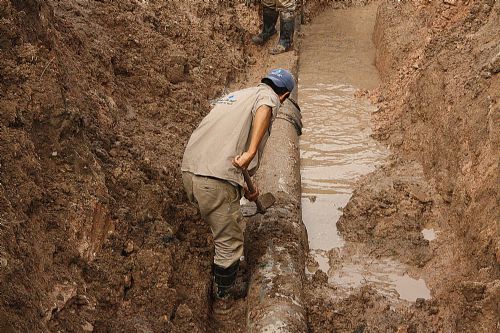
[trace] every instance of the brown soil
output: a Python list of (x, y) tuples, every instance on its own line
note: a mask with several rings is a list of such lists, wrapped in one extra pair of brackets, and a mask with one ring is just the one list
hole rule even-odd
[[(445, 1), (426, 4), (419, 2), (396, 5), (385, 1), (380, 8), (375, 35), (378, 48), (377, 64), (384, 78), (384, 83), (378, 98), (381, 102), (380, 111), (376, 116), (377, 137), (390, 143), (404, 160), (413, 160), (422, 165), (423, 177), (435, 190), (436, 195), (427, 190), (427, 205), (431, 204), (433, 212), (422, 220), (440, 229), (439, 242), (431, 248), (434, 254), (431, 260), (422, 269), (431, 286), (434, 298), (439, 304), (439, 328), (446, 331), (492, 332), (498, 329), (500, 284), (500, 238), (498, 220), (498, 146), (500, 137), (498, 130), (500, 86), (499, 70), (500, 40), (500, 3), (493, 1)], [(397, 163), (390, 175), (397, 174)]]
[(356, 190), (337, 224), (340, 232), (346, 240), (354, 242), (368, 242), (373, 248), (370, 252), (376, 256), (398, 256), (400, 260), (415, 266), (422, 266), (429, 261), (433, 254), (428, 241), (424, 239), (421, 230), (433, 223), (437, 219), (441, 200), (430, 185), (425, 180), (421, 168), (416, 162), (393, 161), (395, 163), (384, 166), (360, 181)]
[[(213, 252), (210, 231), (183, 195), (179, 167), (186, 140), (209, 108), (209, 101), (230, 87), (253, 84), (269, 65), (293, 62), (294, 53), (269, 59), (266, 52), (249, 45), (250, 35), (258, 30), (257, 12), (235, 1), (74, 1), (0, 0), (0, 332), (83, 332), (175, 332), (236, 331), (244, 322), (244, 303), (228, 328), (210, 318), (210, 269)], [(330, 288), (319, 270), (309, 287), (309, 323), (311, 331), (494, 332), (498, 321), (500, 238), (498, 234), (498, 142), (499, 5), (498, 1), (384, 2), (380, 10), (375, 38), (379, 49), (377, 63), (385, 83), (371, 96), (381, 104), (376, 116), (376, 137), (389, 143), (397, 154), (390, 164), (362, 181), (340, 223), (345, 238), (370, 245), (377, 256), (393, 255), (418, 268), (430, 283), (434, 298), (407, 306), (395, 306), (367, 286), (344, 299), (321, 297), (322, 291)], [(304, 11), (308, 17), (327, 5), (359, 4), (365, 1), (317, 1), (307, 1)], [(441, 230), (437, 243), (427, 243), (419, 233), (422, 227), (431, 225)]]
[(248, 66), (248, 51), (245, 45), (251, 34), (241, 26), (235, 2), (221, 4), (217, 1), (91, 1), (26, 1), (0, 1), (0, 100), (0, 215), (1, 221), (0, 323), (3, 331), (117, 331), (204, 331), (209, 328), (208, 311), (212, 249), (209, 229), (185, 200), (181, 185), (179, 165), (187, 138), (209, 108), (209, 100), (221, 93), (232, 82), (239, 79)]

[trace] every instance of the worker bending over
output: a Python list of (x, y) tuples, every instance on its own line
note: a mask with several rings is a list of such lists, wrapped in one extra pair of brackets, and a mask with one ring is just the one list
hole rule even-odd
[(258, 196), (258, 191), (250, 194), (245, 185), (241, 169), (246, 169), (253, 175), (259, 166), (264, 148), (271, 131), (272, 124), (282, 103), (288, 98), (295, 85), (293, 77), (289, 71), (282, 69), (274, 69), (263, 79), (259, 85), (231, 93), (217, 100), (213, 108), (192, 134), (185, 150), (181, 168), (184, 187), (189, 200), (197, 205), (203, 218), (209, 225), (213, 234), (215, 249), (213, 272), (216, 286), (215, 301), (221, 303), (218, 307), (229, 307), (235, 296), (232, 292), (243, 250), (243, 230), (238, 222), (242, 219), (240, 208), (241, 195), (254, 202)]

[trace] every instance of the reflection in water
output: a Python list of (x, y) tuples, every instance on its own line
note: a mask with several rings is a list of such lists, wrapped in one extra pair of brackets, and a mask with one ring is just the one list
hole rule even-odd
[(359, 177), (373, 171), (377, 165), (382, 163), (387, 155), (386, 149), (370, 137), (371, 129), (370, 117), (375, 107), (368, 101), (354, 96), (356, 89), (352, 86), (345, 84), (331, 84), (317, 83), (310, 86), (301, 84), (300, 89), (300, 95), (304, 126), (300, 144), (301, 151), (302, 199), (303, 218), (308, 230), (311, 248), (327, 250), (336, 247), (342, 246), (344, 242), (338, 234), (336, 227), (336, 222), (341, 214), (341, 210), (349, 200), (355, 183)]
[(304, 193), (315, 193), (330, 192), (333, 186), (338, 193), (350, 195), (353, 184), (360, 175), (366, 174), (374, 170), (375, 164), (381, 162), (386, 155), (385, 150), (374, 140), (370, 136), (370, 116), (374, 108), (367, 100), (354, 97), (355, 88), (348, 85), (338, 85), (316, 84), (312, 87), (308, 86), (301, 86), (300, 95), (304, 117), (304, 132), (301, 138), (301, 164)]
[(395, 260), (389, 259), (380, 259), (370, 258), (360, 253), (355, 249), (350, 247), (346, 248), (339, 248), (328, 251), (320, 250), (311, 250), (320, 267), (308, 267), (308, 273), (314, 273), (318, 268), (327, 273), (329, 277), (329, 283), (334, 284), (337, 288), (339, 297), (355, 288), (358, 288), (366, 284), (375, 286), (379, 293), (391, 298), (398, 298), (409, 301), (414, 301), (418, 298), (430, 299), (430, 292), (423, 279), (414, 279), (407, 274), (405, 266)]
[(341, 214), (341, 208), (348, 202), (355, 182), (359, 177), (372, 171), (383, 161), (387, 154), (386, 150), (378, 143), (370, 137), (370, 115), (374, 108), (367, 100), (354, 97), (355, 88), (348, 85), (333, 85), (317, 83), (311, 86), (300, 85), (300, 94), (304, 125), (303, 133), (300, 144), (301, 148), (301, 167), (303, 200), (302, 205), (304, 222), (307, 227), (310, 240), (310, 248), (327, 249), (344, 245), (343, 241), (338, 234), (336, 227), (336, 222)]
[[(336, 223), (351, 195), (355, 183), (361, 176), (369, 173), (384, 161), (388, 153), (384, 147), (370, 137), (371, 129), (371, 117), (374, 107), (366, 98), (354, 97), (357, 89), (371, 89), (376, 87), (379, 81), (378, 74), (373, 64), (374, 48), (371, 39), (375, 15), (375, 6), (336, 11), (321, 15), (310, 25), (304, 28), (306, 36), (302, 45), (299, 76), (299, 95), (303, 117), (304, 128), (301, 140), (302, 209), (303, 219), (308, 231), (311, 253), (323, 271), (328, 273), (330, 283), (335, 284), (338, 290), (348, 290), (372, 283), (380, 293), (412, 301), (419, 297), (429, 298), (430, 294), (423, 280), (416, 280), (407, 275), (405, 266), (393, 260), (387, 259), (381, 260), (372, 258), (366, 253), (359, 253), (343, 240), (336, 229)], [(317, 266), (308, 268), (309, 273), (315, 273)]]
[(372, 262), (369, 266), (350, 264), (345, 266), (340, 270), (334, 272), (329, 278), (329, 282), (333, 283), (341, 288), (358, 288), (365, 284), (371, 284), (375, 286), (380, 293), (390, 297), (397, 297), (409, 301), (414, 301), (418, 298), (430, 299), (430, 293), (423, 279), (415, 279), (407, 275), (399, 263), (387, 259), (387, 260)]
[(333, 194), (317, 194), (314, 202), (303, 196), (302, 203), (302, 211), (303, 219), (308, 231), (309, 245), (311, 249), (323, 249), (327, 250), (336, 247), (344, 246), (344, 241), (338, 233), (336, 225), (336, 222), (342, 213), (339, 208), (342, 208), (349, 199), (351, 194), (331, 193)]

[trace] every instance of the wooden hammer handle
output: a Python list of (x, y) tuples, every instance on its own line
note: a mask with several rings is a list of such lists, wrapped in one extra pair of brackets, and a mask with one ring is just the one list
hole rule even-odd
[[(244, 169), (243, 168), (242, 172), (249, 191), (252, 193), (255, 193), (256, 191), (255, 187), (248, 172), (248, 170)], [(257, 211), (260, 213), (264, 213), (267, 211), (266, 210), (262, 205), (258, 197), (255, 202), (257, 206)]]

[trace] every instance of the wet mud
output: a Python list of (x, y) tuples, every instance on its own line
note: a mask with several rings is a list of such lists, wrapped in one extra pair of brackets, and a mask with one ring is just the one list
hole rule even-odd
[[(185, 199), (179, 168), (184, 146), (192, 131), (210, 108), (209, 101), (219, 95), (232, 83), (242, 80), (251, 52), (243, 42), (251, 37), (237, 11), (246, 10), (243, 4), (193, 1), (47, 1), (0, 1), (0, 253), (0, 331), (5, 332), (188, 332), (205, 332), (210, 329), (211, 264), (213, 247), (209, 229)], [(248, 10), (248, 18), (258, 14)]]
[[(329, 282), (337, 287), (336, 294), (342, 289), (346, 290), (358, 288), (365, 284), (370, 284), (390, 294), (401, 295), (402, 299), (414, 301), (418, 298), (430, 298), (430, 293), (422, 279), (417, 280), (410, 277), (405, 266), (395, 260), (380, 260), (370, 254), (378, 254), (370, 250), (364, 253), (356, 248), (356, 244), (345, 241), (358, 240), (352, 237), (343, 238), (346, 232), (344, 224), (340, 223), (342, 237), (337, 230), (337, 221), (350, 198), (358, 180), (384, 163), (390, 151), (371, 137), (371, 117), (376, 108), (367, 97), (359, 95), (360, 90), (373, 89), (379, 85), (378, 73), (374, 65), (375, 49), (371, 38), (375, 21), (375, 5), (345, 11), (325, 13), (317, 18), (305, 30), (307, 37), (302, 44), (300, 66), (300, 93), (305, 127), (301, 142), (301, 161), (303, 218), (309, 234), (311, 262), (308, 273), (313, 274), (318, 268), (329, 275)], [(350, 228), (356, 233), (367, 226), (350, 224)], [(361, 219), (368, 218), (359, 211), (352, 214)], [(380, 235), (384, 240), (386, 235)]]
[[(430, 173), (425, 161), (426, 155), (418, 155), (418, 149), (409, 155), (407, 145), (416, 138), (410, 138), (405, 128), (392, 132), (389, 140), (376, 143), (372, 138), (381, 139), (382, 124), (394, 127), (397, 123), (387, 109), (400, 116), (395, 92), (410, 94), (401, 84), (418, 74), (396, 72), (398, 56), (404, 55), (403, 44), (391, 44), (401, 24), (400, 10), (405, 7), (407, 18), (418, 21), (409, 11), (430, 9), (416, 4), (398, 5), (385, 2), (360, 9), (324, 12), (304, 30), (305, 37), (302, 45), (299, 70), (306, 128), (301, 146), (301, 159), (303, 194), (302, 202), (304, 222), (308, 228), (311, 251), (305, 267), (310, 281), (307, 293), (309, 327), (311, 331), (370, 332), (490, 331), (498, 324), (498, 308), (491, 303), (498, 293), (498, 277), (493, 259), (484, 269), (473, 269), (472, 258), (459, 261), (453, 253), (465, 240), (463, 231), (455, 229), (461, 220), (449, 217), (449, 197), (443, 195), (439, 178)], [(478, 298), (464, 296), (471, 288), (486, 293)], [(468, 303), (473, 302), (483, 317), (469, 308)], [(455, 19), (459, 20), (460, 12), (471, 8), (455, 9)], [(378, 81), (375, 63), (381, 71), (382, 80)], [(373, 35), (379, 48), (376, 53), (371, 40)], [(387, 80), (389, 72), (400, 85)], [(490, 242), (496, 243), (498, 237), (490, 234)], [(383, 143), (391, 148), (390, 152), (380, 148)], [(386, 36), (381, 46), (379, 39), (384, 32)], [(457, 313), (464, 313), (467, 319), (457, 317)], [(409, 25), (419, 31), (413, 20)], [(484, 221), (491, 227), (494, 219)], [(490, 33), (487, 23), (483, 33)], [(413, 71), (421, 68), (412, 63)], [(446, 13), (451, 7), (440, 8)], [(387, 47), (393, 54), (384, 53)], [(356, 130), (345, 130), (357, 125)], [(347, 108), (346, 114), (338, 111)], [(445, 262), (456, 263), (450, 267)], [(403, 126), (411, 126), (408, 120)], [(412, 34), (411, 28), (404, 33)], [(401, 141), (406, 152), (401, 150)], [(418, 44), (420, 36), (414, 38)], [(495, 20), (495, 13), (489, 18)]]
[[(383, 173), (397, 181), (390, 192), (408, 197), (398, 201), (398, 212), (410, 204), (410, 213), (395, 220), (378, 218), (376, 223), (370, 222), (373, 232), (364, 242), (373, 240), (381, 245), (376, 229), (387, 229), (384, 233), (398, 235), (400, 231), (421, 224), (417, 229), (381, 246), (393, 249), (398, 259), (414, 261), (430, 288), (438, 311), (428, 319), (434, 322), (433, 329), (439, 331), (488, 332), (498, 330), (498, 303), (500, 272), (498, 225), (498, 150), (490, 150), (500, 138), (498, 130), (489, 125), (498, 115), (498, 94), (500, 84), (496, 62), (499, 50), (499, 26), (500, 4), (496, 1), (412, 3), (397, 3), (386, 1), (379, 6), (374, 37), (377, 48), (376, 64), (382, 75), (382, 85), (371, 97), (378, 101), (379, 110), (374, 115), (374, 136), (390, 145), (397, 154)], [(437, 230), (436, 239), (427, 240), (425, 228)], [(422, 246), (422, 237), (429, 242), (429, 251), (421, 252)], [(372, 185), (365, 184), (371, 187), (381, 181), (376, 179)], [(359, 225), (360, 219), (353, 218), (354, 223)], [(360, 207), (363, 195), (360, 190)]]
[[(424, 280), (410, 275), (409, 268), (383, 249), (363, 245), (358, 238), (350, 237), (343, 222), (350, 211), (344, 210), (358, 184), (359, 179), (381, 167), (388, 158), (390, 151), (371, 137), (372, 115), (376, 108), (365, 93), (368, 89), (375, 89), (380, 83), (375, 63), (375, 47), (371, 39), (375, 22), (377, 4), (337, 12), (332, 10), (323, 13), (304, 29), (305, 37), (301, 48), (299, 74), (299, 88), (305, 127), (301, 140), (302, 216), (308, 230), (310, 251), (306, 268), (309, 277), (310, 325), (315, 332), (327, 329), (317, 318), (329, 313), (326, 308), (316, 306), (321, 298), (337, 303), (343, 303), (342, 313), (349, 313), (348, 300), (356, 297), (366, 289), (394, 306), (405, 301), (413, 302), (430, 298), (430, 292)], [(357, 210), (354, 214), (363, 224), (372, 213), (366, 214)], [(348, 224), (354, 233), (367, 226)], [(341, 331), (358, 328), (337, 326)], [(371, 208), (374, 201), (371, 197), (366, 206)], [(336, 327), (336, 323), (326, 321), (332, 327)], [(318, 278), (323, 281), (318, 287)]]

